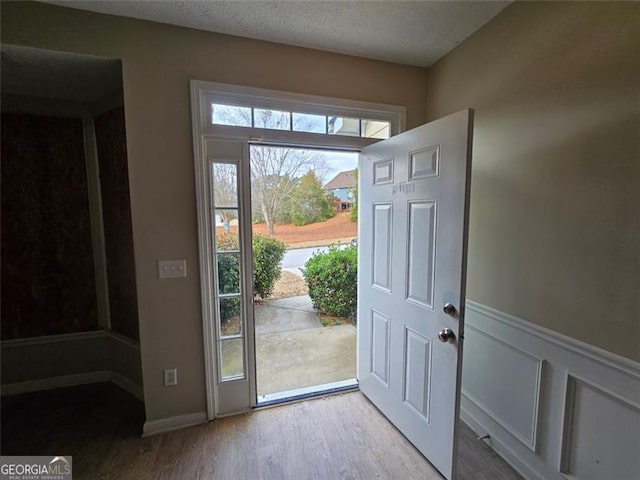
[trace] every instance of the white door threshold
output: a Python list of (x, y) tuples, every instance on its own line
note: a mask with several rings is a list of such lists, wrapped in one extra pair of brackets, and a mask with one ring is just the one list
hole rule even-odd
[(317, 385), (284, 391), (271, 394), (258, 395), (257, 402), (257, 407), (262, 407), (276, 404), (304, 399), (316, 396), (330, 394), (345, 391), (353, 390), (358, 388), (358, 382), (356, 378), (346, 380)]

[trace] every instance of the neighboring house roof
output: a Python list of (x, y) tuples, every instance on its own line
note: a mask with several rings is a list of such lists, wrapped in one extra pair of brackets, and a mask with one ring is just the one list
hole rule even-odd
[(343, 188), (350, 188), (355, 187), (357, 182), (355, 174), (356, 170), (352, 170), (348, 171), (344, 171), (339, 173), (323, 187), (326, 190), (338, 189)]

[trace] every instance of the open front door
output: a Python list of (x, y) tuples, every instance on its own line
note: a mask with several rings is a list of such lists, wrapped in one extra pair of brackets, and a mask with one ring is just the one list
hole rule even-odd
[(361, 390), (446, 478), (454, 478), (462, 352), (468, 217), (473, 111), (465, 110), (375, 144), (363, 150), (360, 159), (358, 339), (358, 378)]

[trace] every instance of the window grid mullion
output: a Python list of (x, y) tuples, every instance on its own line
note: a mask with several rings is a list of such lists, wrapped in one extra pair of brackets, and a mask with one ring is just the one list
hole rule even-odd
[[(229, 105), (225, 105), (229, 107), (249, 109), (251, 117), (250, 122), (250, 126), (240, 124), (224, 123), (216, 123), (211, 117), (211, 125), (229, 126), (241, 128), (245, 128), (273, 130), (279, 130), (289, 132), (299, 132), (294, 127), (294, 120), (293, 113), (299, 113), (302, 115), (321, 115), (310, 113), (294, 112), (294, 110), (289, 109), (265, 108), (255, 106)], [(365, 137), (365, 122), (370, 121), (380, 122), (387, 125), (388, 131), (387, 135), (390, 136), (392, 123), (391, 121), (382, 119), (374, 120), (360, 116), (345, 116), (336, 113), (323, 115), (324, 119), (324, 132), (318, 132), (303, 130), (303, 132), (310, 133), (317, 135), (327, 135), (348, 136), (360, 138), (372, 138), (381, 139), (381, 137)], [(256, 126), (256, 110), (269, 110), (283, 114), (288, 114), (289, 122), (288, 128), (270, 127), (265, 126), (261, 127)], [(350, 120), (357, 120), (358, 131), (356, 135), (338, 132), (330, 132), (331, 119), (333, 119), (333, 127), (335, 130), (335, 122), (338, 118)], [(211, 103), (211, 111), (214, 111), (215, 107), (218, 103)], [(378, 131), (382, 130), (381, 127)], [(224, 104), (218, 104), (224, 106)]]

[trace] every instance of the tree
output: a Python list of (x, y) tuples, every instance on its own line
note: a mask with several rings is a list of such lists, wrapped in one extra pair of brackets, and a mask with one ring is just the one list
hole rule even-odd
[(351, 193), (353, 200), (351, 204), (350, 216), (350, 220), (354, 222), (358, 222), (358, 173), (357, 168), (354, 172), (354, 176), (356, 181), (355, 186), (351, 188)]
[(333, 196), (329, 194), (322, 188), (322, 184), (316, 175), (315, 171), (309, 170), (306, 174), (301, 177), (299, 184), (292, 193), (291, 212), (291, 216), (292, 222), (296, 225), (305, 225), (326, 220), (335, 215), (335, 211), (333, 207)]
[[(274, 235), (276, 222), (283, 210), (283, 207), (297, 186), (298, 179), (309, 170), (313, 168), (320, 177), (324, 173), (325, 161), (312, 150), (295, 148), (252, 145), (250, 149), (252, 203), (254, 207), (254, 218), (259, 217), (266, 223), (268, 235)], [(213, 120), (216, 124), (275, 129), (288, 130), (290, 119), (288, 112), (282, 112), (273, 110), (221, 105), (215, 105), (213, 112)], [(305, 131), (304, 125), (298, 125), (299, 131)]]
[(216, 212), (221, 218), (221, 220), (227, 223), (236, 218), (236, 211), (222, 209), (225, 207), (231, 207), (236, 208), (238, 204), (237, 183), (237, 168), (235, 164), (217, 163), (213, 163), (211, 173), (213, 180), (213, 185), (214, 203), (216, 208)]
[(282, 147), (262, 146), (252, 145), (250, 150), (251, 164), (251, 186), (254, 208), (258, 209), (267, 226), (268, 235), (273, 235), (275, 231), (275, 224), (279, 214), (287, 200), (291, 198), (294, 191), (298, 185), (298, 178), (310, 170), (322, 170), (325, 162), (311, 150)]

